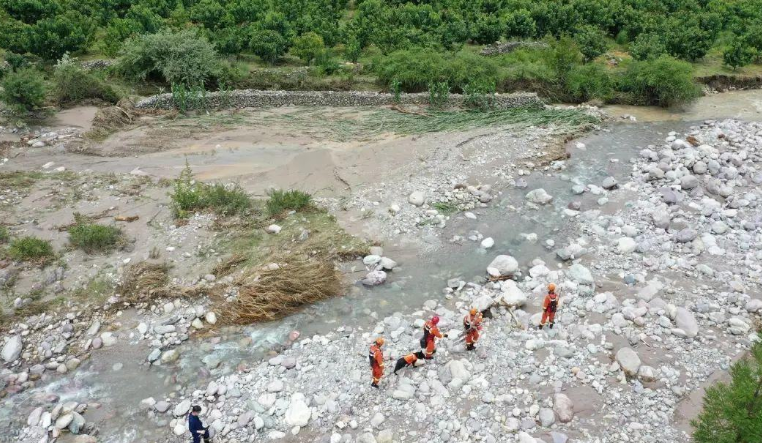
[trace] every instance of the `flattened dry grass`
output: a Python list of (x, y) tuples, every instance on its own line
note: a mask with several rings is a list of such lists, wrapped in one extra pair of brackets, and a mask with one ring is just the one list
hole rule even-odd
[(169, 265), (164, 263), (138, 262), (126, 269), (122, 283), (117, 287), (117, 292), (122, 295), (122, 299), (129, 302), (134, 302), (158, 296), (163, 296), (167, 291), (166, 287), (169, 280)]
[(342, 288), (341, 275), (329, 261), (290, 257), (282, 262), (277, 269), (266, 269), (244, 279), (240, 286), (238, 296), (233, 302), (220, 302), (219, 308), (225, 319), (233, 324), (243, 325), (261, 321), (272, 321), (296, 312), (303, 306), (339, 295)]

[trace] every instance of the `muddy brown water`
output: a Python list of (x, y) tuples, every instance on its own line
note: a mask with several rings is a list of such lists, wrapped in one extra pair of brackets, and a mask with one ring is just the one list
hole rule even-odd
[[(384, 286), (368, 289), (358, 285), (351, 286), (346, 295), (317, 304), (281, 321), (228, 330), (218, 342), (193, 339), (180, 347), (181, 357), (179, 365), (168, 368), (148, 368), (141, 363), (149, 351), (141, 346), (126, 345), (122, 351), (97, 353), (73, 375), (51, 379), (33, 389), (2, 401), (0, 423), (19, 427), (34, 406), (34, 399), (45, 393), (55, 393), (63, 399), (102, 404), (101, 408), (88, 412), (85, 418), (97, 424), (103, 443), (148, 442), (167, 431), (166, 426), (147, 421), (137, 407), (141, 399), (152, 396), (158, 400), (176, 395), (178, 385), (204, 386), (211, 379), (233, 371), (238, 364), (255, 362), (283, 343), (291, 330), (300, 330), (305, 337), (333, 330), (340, 325), (352, 327), (373, 325), (377, 320), (393, 313), (419, 310), (424, 300), (440, 298), (447, 279), (457, 277), (467, 281), (482, 278), (486, 266), (496, 254), (506, 253), (516, 256), (524, 269), (535, 257), (545, 260), (551, 268), (557, 264), (552, 249), (543, 245), (544, 240), (553, 239), (560, 248), (578, 233), (575, 221), (557, 215), (572, 199), (580, 199), (583, 209), (597, 208), (596, 195), (573, 196), (570, 190), (574, 183), (599, 184), (605, 176), (613, 175), (623, 182), (630, 173), (629, 159), (648, 144), (661, 142), (669, 131), (683, 131), (695, 120), (730, 117), (762, 119), (762, 91), (746, 91), (702, 98), (690, 109), (681, 113), (647, 108), (607, 107), (607, 111), (615, 115), (635, 115), (639, 123), (619, 121), (607, 124), (603, 130), (583, 137), (587, 150), (576, 149), (571, 142), (568, 147), (572, 155), (565, 170), (553, 173), (535, 172), (526, 177), (529, 187), (525, 189), (505, 189), (501, 198), (489, 208), (476, 210), (477, 221), (454, 215), (439, 237), (446, 240), (457, 234), (466, 237), (470, 231), (476, 230), (496, 240), (495, 248), (485, 252), (476, 242), (454, 244), (444, 241), (440, 250), (422, 255), (415, 246), (401, 241), (392, 241), (385, 245), (386, 254), (401, 263)], [(128, 172), (137, 167), (156, 176), (173, 177), (183, 167), (187, 156), (196, 154), (202, 172), (207, 178), (241, 177), (262, 166), (253, 176), (260, 179), (273, 177), (285, 168), (285, 183), (303, 183), (312, 176), (333, 174), (330, 159), (339, 151), (363, 168), (376, 163), (383, 143), (372, 149), (351, 149), (346, 146), (304, 147), (297, 142), (252, 149), (245, 129), (224, 139), (197, 141), (176, 150), (116, 159), (70, 155), (55, 159), (77, 171), (86, 168), (106, 172)], [(526, 191), (543, 186), (554, 198), (554, 210), (511, 210), (522, 205)], [(58, 116), (59, 121), (86, 127), (92, 108), (75, 108)], [(210, 355), (219, 359), (222, 365), (211, 371), (205, 368), (201, 358)], [(359, 278), (365, 269), (356, 262), (345, 269), (350, 279)], [(538, 243), (525, 242), (521, 233), (538, 233)], [(393, 167), (394, 161), (385, 160), (376, 170)], [(688, 415), (696, 412), (687, 407), (679, 412)], [(319, 177), (313, 182), (316, 187), (325, 186)], [(123, 365), (119, 371), (113, 371), (115, 362)]]

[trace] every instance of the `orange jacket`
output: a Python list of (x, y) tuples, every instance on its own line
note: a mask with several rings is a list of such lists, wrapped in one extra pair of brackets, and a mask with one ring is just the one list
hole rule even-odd
[[(556, 308), (557, 309), (559, 297), (558, 296), (555, 292), (549, 292), (546, 296), (543, 303), (543, 310), (546, 311), (551, 311), (555, 312)], [(555, 307), (551, 310), (553, 303), (554, 301), (555, 303)]]
[(479, 330), (483, 329), (481, 324), (484, 316), (480, 313), (478, 313), (472, 317), (469, 312), (464, 318), (463, 322), (466, 329), (469, 330), (474, 329)]
[(372, 344), (370, 348), (369, 354), (369, 358), (372, 366), (377, 366), (383, 368), (384, 364), (383, 363), (383, 353), (380, 348), (376, 344)]
[(436, 325), (434, 325), (429, 319), (424, 325), (424, 336), (427, 342), (432, 341), (436, 338), (442, 338), (443, 334), (440, 331)]

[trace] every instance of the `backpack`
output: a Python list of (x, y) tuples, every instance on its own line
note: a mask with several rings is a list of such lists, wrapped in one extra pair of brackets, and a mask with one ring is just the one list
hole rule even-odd
[(549, 304), (548, 309), (551, 312), (556, 312), (558, 303), (558, 298), (556, 295), (556, 298), (551, 300)]

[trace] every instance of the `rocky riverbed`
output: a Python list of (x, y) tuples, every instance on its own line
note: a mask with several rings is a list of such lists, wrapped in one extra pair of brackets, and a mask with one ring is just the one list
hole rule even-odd
[[(694, 127), (686, 134), (670, 133), (660, 145), (644, 146), (639, 157), (629, 160), (633, 173), (619, 184), (614, 178), (568, 190), (577, 194), (599, 187), (606, 190), (599, 209), (564, 209), (579, 225), (580, 235), (556, 253), (564, 262), (557, 265), (535, 259), (518, 282), (453, 282), (438, 300), (430, 300), (416, 312), (389, 316), (365, 327), (340, 327), (330, 333), (303, 338), (285, 352), (199, 386), (190, 386), (171, 412), (149, 410), (145, 415), (152, 420), (170, 420), (166, 434), (185, 435), (184, 415), (191, 403), (203, 405), (205, 418), (223, 442), (255, 441), (261, 438), (294, 441), (359, 442), (426, 441), (637, 441), (642, 442), (689, 441), (689, 436), (676, 425), (675, 411), (690, 392), (698, 389), (716, 371), (726, 369), (734, 358), (748, 348), (760, 319), (762, 300), (757, 296), (760, 273), (760, 219), (759, 204), (761, 124), (732, 121), (709, 122)], [(402, 354), (416, 350), (424, 319), (435, 313), (441, 316), (443, 329), (456, 337), (464, 310), (475, 304), (490, 314), (477, 352), (467, 353), (459, 341), (445, 338), (435, 360), (384, 378), (381, 390), (371, 389), (365, 355), (369, 341), (382, 334), (389, 340), (384, 353), (390, 367)], [(547, 282), (557, 282), (563, 299), (555, 329), (538, 331), (538, 309)], [(526, 211), (538, 210), (551, 199), (528, 191)], [(506, 259), (491, 266), (493, 273), (515, 275), (518, 270)], [(617, 201), (619, 209), (606, 214), (605, 208)], [(504, 306), (517, 306), (513, 318)]]
[[(178, 286), (201, 288), (196, 299), (166, 297), (130, 305), (112, 296), (93, 311), (70, 305), (15, 322), (3, 336), (3, 415), (19, 442), (156, 442), (188, 440), (186, 414), (192, 404), (202, 405), (202, 420), (216, 431), (216, 442), (279, 441), (331, 442), (474, 441), (562, 442), (571, 441), (689, 441), (687, 421), (696, 413), (695, 395), (751, 346), (762, 312), (759, 288), (761, 249), (762, 124), (732, 120), (657, 127), (650, 136), (628, 141), (626, 133), (605, 126), (595, 137), (567, 144), (570, 159), (560, 151), (564, 132), (532, 127), (511, 138), (510, 132), (481, 131), (460, 140), (446, 152), (437, 150), (423, 164), (406, 166), (397, 172), (410, 180), (359, 186), (348, 199), (326, 197), (320, 201), (351, 223), (361, 223), (384, 238), (409, 237), (420, 258), (394, 247), (375, 248), (351, 270), (359, 282), (383, 270), (386, 281), (369, 289), (351, 288), (346, 296), (278, 324), (244, 328), (222, 327), (205, 291), (224, 286), (228, 301), (236, 297), (232, 279), (219, 279), (203, 269), (211, 263), (184, 253), (177, 265), (194, 276), (174, 279)], [(443, 340), (435, 359), (390, 375), (395, 359), (417, 349), (423, 321), (436, 312), (450, 337)], [(200, 214), (183, 227), (165, 225), (151, 237), (167, 244), (165, 254), (211, 248), (205, 231), (213, 221)], [(461, 318), (472, 305), (486, 312), (485, 333), (475, 352), (467, 352), (457, 339)], [(386, 337), (387, 372), (379, 391), (371, 388), (366, 354), (369, 344), (378, 334)], [(540, 306), (548, 282), (557, 283), (562, 300), (554, 329), (537, 330)], [(108, 259), (118, 268), (152, 251), (139, 245), (137, 252)], [(620, 138), (612, 148), (599, 146), (610, 130)], [(139, 173), (109, 191), (119, 195)], [(71, 270), (55, 282), (68, 287)], [(313, 314), (320, 313), (321, 327), (309, 323)], [(16, 205), (30, 197), (22, 194), (13, 197)], [(77, 253), (66, 252), (78, 269)], [(183, 233), (169, 246), (174, 231)], [(162, 192), (151, 189), (152, 200)]]

